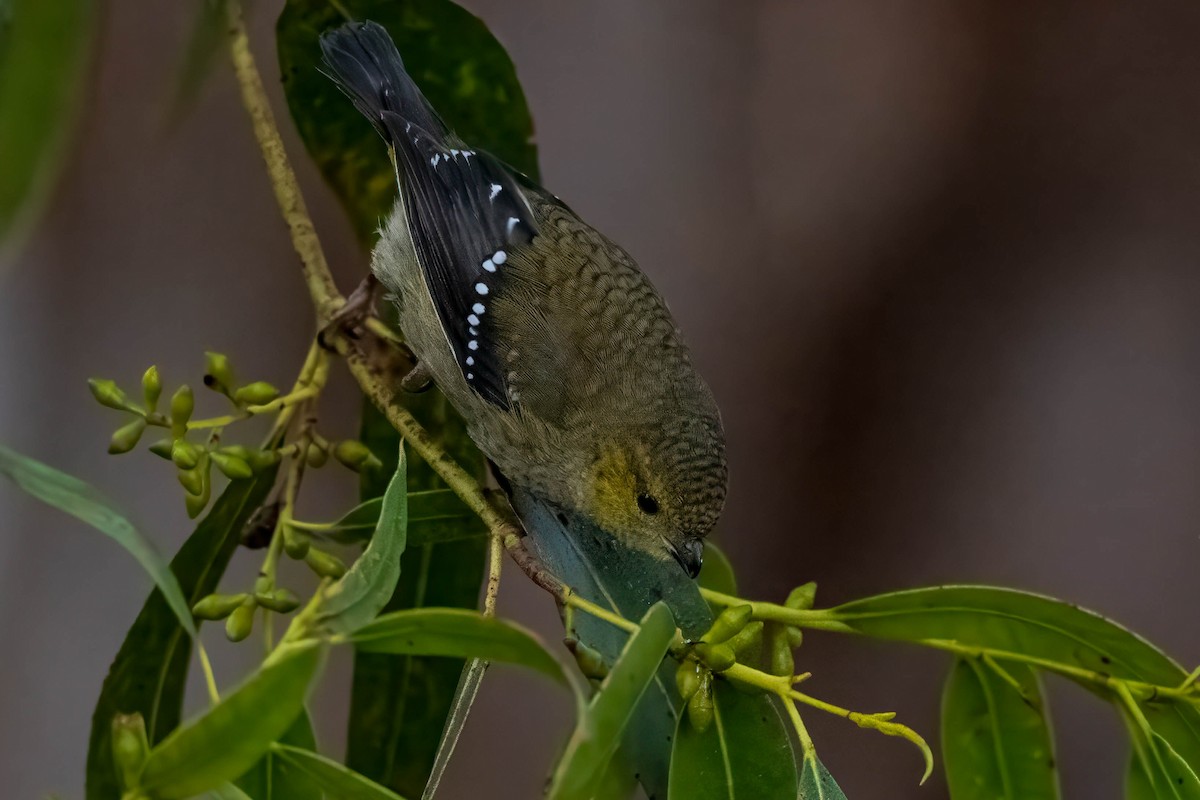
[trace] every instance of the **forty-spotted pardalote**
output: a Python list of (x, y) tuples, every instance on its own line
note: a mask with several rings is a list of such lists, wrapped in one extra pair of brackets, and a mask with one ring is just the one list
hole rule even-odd
[(579, 218), (556, 197), (495, 158), (456, 138), (417, 88), (387, 32), (378, 24), (353, 22), (321, 36), (326, 69), (388, 142), (396, 168), (400, 196), (373, 253), (372, 270), (397, 301), (401, 329), (423, 367), (467, 421), (472, 439), (510, 481), (571, 512), (582, 514), (629, 545), (677, 562), (693, 577), (700, 571), (704, 537), (716, 523), (725, 500), (727, 477), (723, 428), (712, 394), (694, 368), (680, 333), (661, 297), (628, 254)]

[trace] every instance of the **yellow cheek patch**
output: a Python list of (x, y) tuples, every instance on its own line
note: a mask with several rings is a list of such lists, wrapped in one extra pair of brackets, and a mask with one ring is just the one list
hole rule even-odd
[(635, 523), (634, 506), (637, 489), (636, 471), (627, 453), (620, 449), (613, 448), (604, 452), (594, 465), (591, 474), (591, 489), (594, 518), (604, 527), (615, 532), (623, 532)]

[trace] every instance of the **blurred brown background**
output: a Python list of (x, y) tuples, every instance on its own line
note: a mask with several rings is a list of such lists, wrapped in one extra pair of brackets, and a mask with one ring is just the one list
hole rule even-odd
[[(800, 581), (818, 579), (824, 604), (893, 588), (948, 581), (998, 582), (1063, 596), (1124, 621), (1191, 665), (1200, 661), (1195, 619), (1200, 518), (1200, 159), (1200, 6), (1190, 2), (956, 3), (469, 0), (510, 49), (535, 115), (546, 184), (633, 253), (669, 299), (726, 414), (734, 485), (720, 536), (751, 594), (778, 598)], [(103, 374), (133, 385), (145, 365), (159, 363), (172, 383), (199, 378), (205, 347), (228, 352), (245, 375), (287, 383), (311, 333), (307, 298), (228, 70), (221, 68), (192, 114), (172, 131), (163, 119), (194, 3), (109, 2), (81, 133), (47, 218), (28, 248), (0, 269), (0, 440), (94, 482), (120, 501), (168, 552), (189, 530), (171, 473), (145, 452), (114, 461), (103, 452), (117, 416), (90, 401), (84, 379)], [(6, 797), (80, 796), (88, 718), (106, 668), (148, 587), (133, 561), (101, 537), (0, 485), (0, 781)], [(443, 797), (534, 798), (569, 721), (567, 698), (528, 677), (494, 669), (444, 785)], [(938, 693), (947, 660), (912, 650), (812, 635), (800, 655), (814, 694), (864, 710), (892, 709), (936, 743)], [(851, 798), (943, 798), (940, 779), (918, 789), (919, 759), (909, 746), (809, 713), (822, 756)], [(1067, 798), (1116, 798), (1126, 752), (1117, 716), (1073, 687), (1051, 685)], [(365, 267), (345, 224), (284, 118), (285, 131), (334, 265), (347, 291)], [(504, 609), (554, 635), (551, 604), (510, 567)], [(340, 753), (344, 660), (333, 664), (318, 713), (324, 746)], [(281, 111), (271, 35), (279, 0), (259, 0), (254, 18), (259, 56)], [(343, 380), (323, 408), (334, 433), (354, 430), (354, 397)], [(325, 478), (326, 497), (309, 499), (315, 516), (348, 504), (352, 478)], [(249, 648), (217, 650), (219, 678), (232, 682)]]

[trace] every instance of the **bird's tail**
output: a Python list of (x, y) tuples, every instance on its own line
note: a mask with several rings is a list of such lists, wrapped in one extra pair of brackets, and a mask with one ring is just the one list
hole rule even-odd
[(406, 71), (401, 56), (387, 31), (379, 24), (369, 21), (348, 23), (321, 35), (320, 41), (326, 72), (351, 99), (356, 107), (370, 120), (385, 139), (391, 139), (393, 135), (385, 121), (385, 114), (393, 114), (420, 128), (434, 139), (443, 139), (449, 135), (449, 130)]

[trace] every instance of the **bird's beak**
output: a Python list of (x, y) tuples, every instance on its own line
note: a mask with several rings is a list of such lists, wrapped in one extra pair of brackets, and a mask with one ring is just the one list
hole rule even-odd
[(666, 542), (668, 549), (689, 577), (693, 579), (697, 577), (701, 569), (703, 558), (703, 540), (699, 538), (691, 538), (683, 540), (681, 547), (670, 541)]

